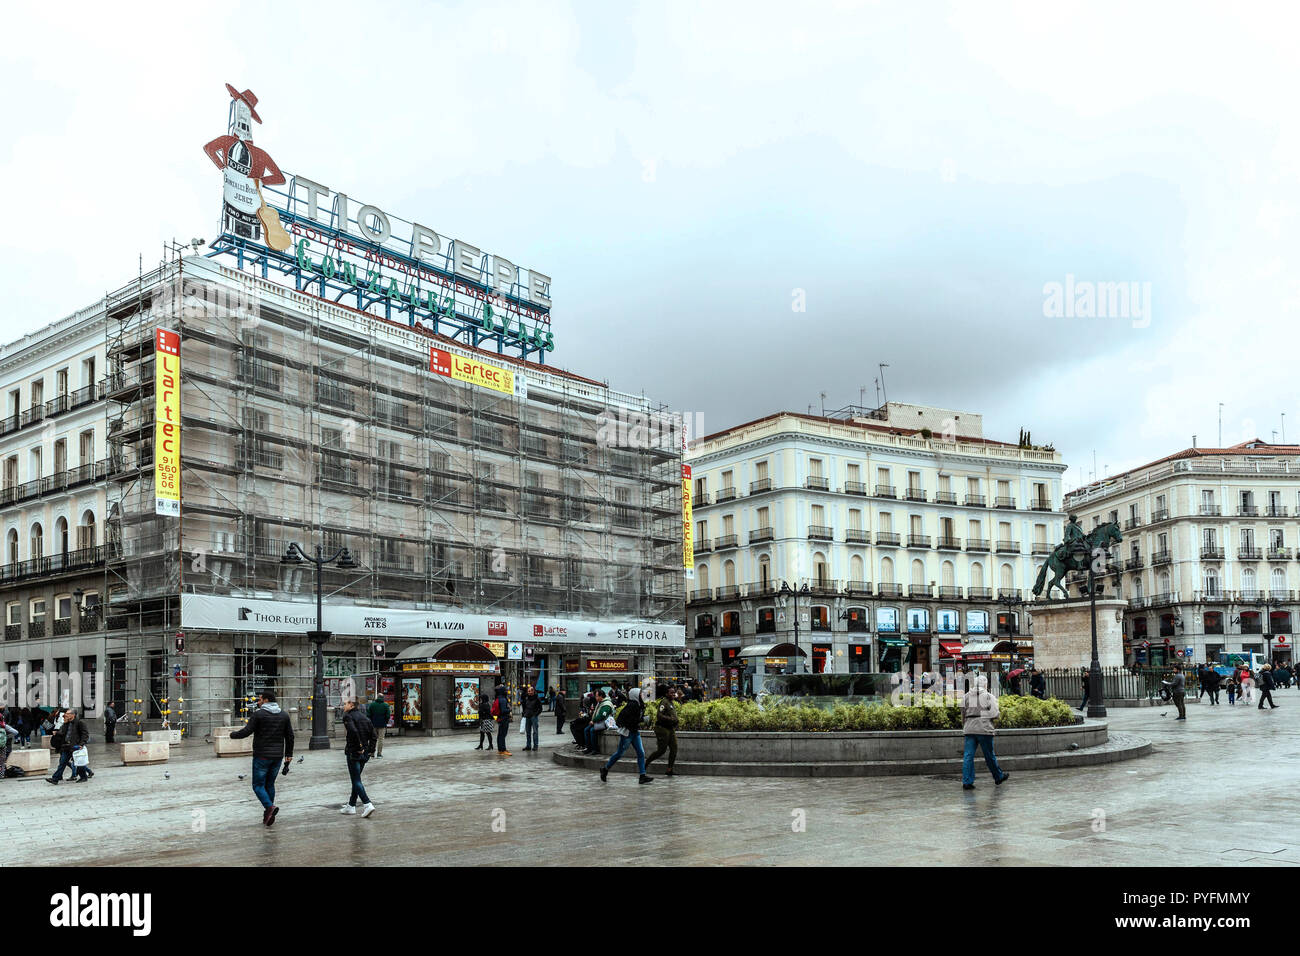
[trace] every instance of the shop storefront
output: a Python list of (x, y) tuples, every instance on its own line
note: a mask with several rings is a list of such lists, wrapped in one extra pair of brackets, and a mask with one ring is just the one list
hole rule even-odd
[(808, 652), (792, 643), (784, 642), (775, 644), (751, 645), (741, 651), (738, 662), (742, 665), (739, 684), (739, 696), (750, 696), (763, 690), (765, 678), (771, 675), (791, 674), (806, 671)]
[(600, 689), (607, 693), (616, 681), (620, 687), (640, 686), (644, 680), (654, 675), (636, 666), (634, 658), (622, 656), (598, 656), (584, 654), (564, 657), (562, 664), (564, 673), (563, 680), (566, 697), (571, 700), (579, 699), (582, 695)]
[(896, 635), (879, 635), (877, 640), (879, 648), (879, 668), (881, 673), (893, 673), (901, 671), (907, 663), (911, 644), (910, 640)]
[(502, 670), (497, 656), (482, 643), (456, 640), (452, 641), (421, 643), (408, 648), (387, 664), (390, 669), (380, 675), (380, 684), (391, 681), (396, 703), (395, 723), (403, 734), (428, 734), (434, 731), (459, 728), (473, 731), (478, 720), (478, 698), (480, 694), (490, 694)]

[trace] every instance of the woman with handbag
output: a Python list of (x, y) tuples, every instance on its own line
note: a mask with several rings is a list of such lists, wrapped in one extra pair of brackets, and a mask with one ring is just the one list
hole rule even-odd
[(486, 750), (491, 751), (494, 747), (494, 737), (495, 725), (491, 710), (491, 704), (486, 694), (479, 694), (478, 712), (480, 732), (478, 746), (474, 749), (479, 750), (483, 749), (484, 736), (486, 736), (487, 744)]

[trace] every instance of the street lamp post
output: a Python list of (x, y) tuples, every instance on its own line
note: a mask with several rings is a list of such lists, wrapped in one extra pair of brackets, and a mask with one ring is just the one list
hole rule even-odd
[(788, 600), (793, 595), (794, 611), (794, 635), (796, 647), (795, 666), (796, 673), (800, 669), (802, 656), (800, 644), (799, 631), (798, 600), (800, 594), (807, 596), (811, 593), (809, 587), (806, 583), (797, 589), (791, 588), (787, 582), (783, 581), (779, 594)]
[(1266, 662), (1272, 665), (1271, 644), (1275, 636), (1272, 631), (1271, 615), (1272, 609), (1282, 605), (1282, 600), (1270, 594), (1270, 597), (1262, 598), (1260, 602), (1261, 608), (1262, 626), (1266, 643)]
[(324, 750), (330, 748), (327, 727), (326, 703), (324, 689), (323, 645), (330, 637), (332, 633), (322, 629), (322, 575), (324, 566), (336, 562), (339, 569), (348, 570), (358, 567), (347, 547), (340, 548), (332, 557), (324, 558), (322, 546), (315, 546), (315, 557), (308, 556), (297, 543), (291, 543), (281, 560), (281, 564), (296, 565), (305, 561), (314, 565), (316, 570), (316, 596), (317, 610), (315, 630), (307, 632), (307, 636), (314, 646), (313, 663), (312, 734), (309, 743), (309, 750)]
[(1016, 642), (1015, 637), (1018, 630), (1018, 615), (1013, 617), (1018, 608), (1023, 608), (1026, 601), (1014, 592), (1005, 592), (1005, 596), (1001, 596), (998, 603), (1002, 607), (1006, 609), (1007, 629), (1007, 634), (1010, 644), (1010, 665), (1008, 671), (1008, 679), (1016, 666)]
[(1108, 716), (1104, 701), (1104, 691), (1098, 651), (1096, 605), (1096, 575), (1091, 563), (1088, 572), (1088, 586), (1090, 598), (1091, 650), (1092, 655), (1089, 674), (1089, 703), (1087, 716), (1097, 718)]

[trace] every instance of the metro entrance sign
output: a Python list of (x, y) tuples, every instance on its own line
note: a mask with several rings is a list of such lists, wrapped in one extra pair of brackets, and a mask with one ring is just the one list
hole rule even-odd
[(204, 150), (225, 176), (222, 230), (209, 255), (234, 259), (237, 269), (257, 271), (263, 277), (291, 282), (295, 290), (477, 347), (494, 344), (498, 353), (513, 352), (541, 363), (554, 347), (550, 316), (550, 276), (518, 266), (503, 256), (488, 253), (463, 240), (448, 238), (423, 225), (399, 219), (374, 205), (357, 203), (346, 195), (300, 175), (287, 176), (265, 150), (253, 144), (254, 123), (260, 124), (256, 96), (227, 84), (231, 99), (227, 134), (209, 142)]

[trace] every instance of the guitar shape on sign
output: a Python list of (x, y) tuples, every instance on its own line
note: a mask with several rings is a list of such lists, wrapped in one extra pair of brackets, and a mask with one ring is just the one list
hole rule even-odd
[(249, 89), (239, 93), (231, 84), (225, 84), (231, 99), (227, 134), (216, 138), (204, 146), (204, 151), (224, 175), (222, 232), (237, 238), (265, 244), (278, 252), (290, 248), (291, 239), (280, 223), (278, 213), (265, 202), (260, 186), (284, 184), (286, 178), (268, 153), (252, 144), (252, 125), (261, 121), (256, 111), (257, 98)]

